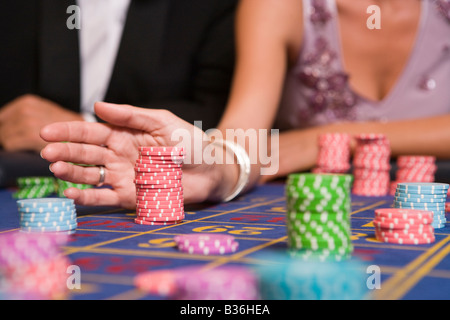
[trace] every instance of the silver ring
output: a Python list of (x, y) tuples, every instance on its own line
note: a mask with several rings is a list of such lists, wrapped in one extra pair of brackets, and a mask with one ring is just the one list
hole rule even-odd
[(104, 166), (99, 166), (99, 181), (97, 185), (97, 187), (99, 187), (103, 186), (105, 179), (105, 170)]

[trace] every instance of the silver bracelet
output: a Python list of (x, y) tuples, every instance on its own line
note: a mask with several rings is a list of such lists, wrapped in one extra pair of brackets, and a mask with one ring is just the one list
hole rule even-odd
[(232, 200), (238, 196), (244, 189), (247, 185), (249, 181), (250, 177), (251, 164), (249, 156), (247, 152), (243, 147), (236, 143), (226, 140), (219, 139), (215, 139), (213, 143), (215, 144), (219, 144), (223, 147), (225, 144), (227, 152), (230, 149), (236, 157), (239, 165), (239, 175), (237, 183), (230, 195), (226, 196), (222, 201), (224, 202), (228, 202)]

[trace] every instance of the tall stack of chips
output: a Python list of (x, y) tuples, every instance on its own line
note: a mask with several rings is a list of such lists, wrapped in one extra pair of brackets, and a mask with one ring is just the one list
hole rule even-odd
[(435, 182), (435, 173), (437, 169), (435, 162), (436, 158), (433, 156), (399, 156), (397, 159), (397, 165), (396, 180), (391, 183), (390, 188), (390, 194), (393, 195), (395, 194), (397, 184), (400, 182)]
[(353, 161), (353, 168), (354, 180), (352, 192), (356, 195), (367, 196), (384, 196), (389, 193), (390, 177), (390, 144), (388, 139), (383, 134), (361, 134), (356, 136), (356, 144)]
[(431, 224), (433, 220), (433, 212), (424, 210), (411, 209), (387, 208), (375, 209), (375, 218), (373, 221), (375, 228), (375, 233), (377, 240), (388, 243), (403, 244), (428, 244), (435, 241), (434, 230)]
[(70, 234), (75, 232), (77, 225), (77, 217), (75, 205), (73, 199), (61, 198), (39, 198), (35, 199), (24, 199), (16, 200), (20, 218), (20, 227), (22, 231), (33, 232), (62, 232)]
[(70, 263), (67, 257), (61, 254), (59, 247), (67, 242), (67, 237), (62, 235), (50, 234), (41, 234), (17, 232), (13, 232), (0, 235), (0, 273), (4, 276), (0, 285), (0, 290), (7, 299), (18, 299), (22, 300), (35, 299), (59, 299), (64, 298), (67, 293), (67, 269)]
[(319, 135), (318, 140), (319, 150), (316, 167), (311, 171), (314, 173), (346, 173), (350, 168), (350, 145), (351, 137), (349, 134), (341, 133), (328, 133)]
[(141, 290), (150, 294), (164, 297), (173, 300), (255, 300), (259, 299), (258, 288), (258, 281), (254, 271), (249, 268), (241, 266), (228, 266), (211, 269), (207, 269), (202, 266), (191, 266), (177, 268), (144, 272), (136, 276), (134, 280), (135, 285)]
[(353, 250), (351, 241), (350, 220), (351, 203), (350, 190), (353, 177), (347, 174), (290, 174), (287, 179), (286, 188), (287, 223), (288, 245), (292, 254), (304, 258), (312, 257), (324, 260), (342, 260), (350, 257)]
[(184, 158), (184, 153), (183, 148), (177, 147), (140, 147), (139, 152), (139, 157), (136, 161), (135, 168), (136, 202), (136, 211), (137, 217), (134, 221), (139, 224), (150, 225), (167, 225), (179, 223), (184, 219), (184, 206), (182, 181), (182, 165)]
[(395, 194), (394, 206), (395, 208), (424, 210), (433, 212), (433, 221), (431, 225), (435, 228), (444, 228), (446, 223), (445, 208), (445, 204), (449, 187), (449, 184), (443, 183), (415, 183), (412, 182), (408, 183), (398, 183)]

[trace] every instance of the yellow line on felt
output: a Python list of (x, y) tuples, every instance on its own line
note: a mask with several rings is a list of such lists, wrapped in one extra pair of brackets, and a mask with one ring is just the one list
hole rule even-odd
[(359, 209), (351, 212), (351, 215), (364, 211), (369, 210), (378, 206), (380, 206), (386, 203), (388, 201), (383, 201), (385, 200), (377, 202), (376, 203)]
[(389, 279), (382, 283), (382, 289), (378, 292), (373, 295), (375, 299), (388, 300), (389, 296), (392, 291), (396, 290), (396, 288), (402, 284), (412, 271), (420, 266), (424, 261), (430, 257), (450, 240), (450, 236), (448, 236), (423, 253), (410, 263), (404, 268), (400, 270), (396, 273)]
[(276, 243), (284, 241), (287, 239), (287, 236), (283, 236), (283, 237), (276, 239), (245, 250), (237, 253), (230, 256), (224, 256), (208, 264), (203, 268), (206, 269), (211, 269), (230, 262), (233, 261), (240, 259), (249, 254), (262, 249)]
[(237, 212), (239, 211), (266, 205), (283, 200), (284, 197), (276, 199), (261, 203), (253, 204), (248, 206), (226, 211), (214, 215), (210, 215), (198, 219), (189, 221), (185, 221), (181, 223), (167, 226), (156, 229), (143, 232), (115, 239), (105, 241), (83, 247), (69, 249), (64, 253), (70, 254), (81, 251), (87, 250), (101, 246), (121, 241), (133, 238), (139, 236), (153, 233), (158, 231), (167, 229), (182, 225), (207, 219), (214, 217), (220, 216), (225, 214)]
[[(422, 266), (416, 270), (413, 274), (408, 276), (405, 281), (393, 289), (393, 291), (388, 295), (387, 299), (391, 300), (395, 300), (399, 299), (405, 295), (417, 282), (425, 276), (444, 258), (445, 258), (450, 251), (450, 244), (447, 244), (443, 249), (439, 251), (433, 256)], [(447, 243), (450, 239), (450, 235), (447, 239)]]

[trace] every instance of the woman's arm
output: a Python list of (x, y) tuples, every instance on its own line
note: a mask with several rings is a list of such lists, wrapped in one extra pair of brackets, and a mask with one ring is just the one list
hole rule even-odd
[[(290, 62), (296, 58), (302, 38), (303, 15), (301, 1), (293, 0), (242, 0), (238, 8), (236, 23), (237, 60), (231, 94), (226, 110), (218, 127), (224, 134), (226, 130), (240, 129), (243, 134), (250, 134), (249, 130), (264, 130), (269, 131), (273, 124), (277, 111), (284, 82), (285, 74)], [(252, 165), (250, 179), (247, 190), (259, 181), (261, 170), (259, 157), (249, 150), (249, 143), (263, 147), (264, 143), (253, 139), (244, 146), (249, 154)], [(227, 170), (225, 166), (223, 174), (227, 176)]]
[(449, 159), (450, 155), (450, 114), (441, 116), (409, 120), (385, 122), (367, 122), (337, 123), (300, 130), (293, 130), (280, 134), (279, 155), (279, 172), (275, 175), (266, 179), (284, 176), (292, 172), (298, 172), (311, 169), (316, 163), (318, 152), (318, 147), (317, 140), (320, 133), (345, 132), (350, 134), (369, 133), (381, 133), (386, 135), (390, 141), (391, 147), (391, 155), (394, 157), (401, 155), (433, 155), (438, 158)]

